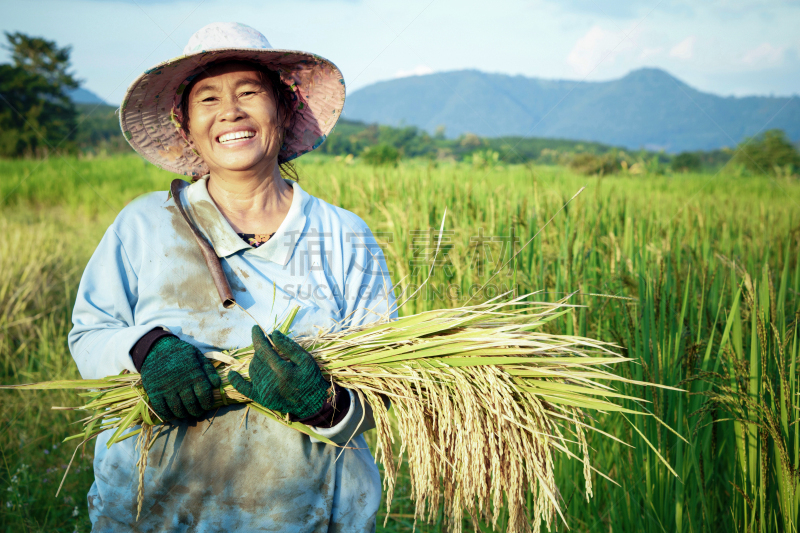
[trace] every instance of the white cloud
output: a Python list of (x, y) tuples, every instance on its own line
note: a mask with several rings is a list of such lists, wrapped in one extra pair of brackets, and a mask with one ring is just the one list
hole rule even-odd
[(432, 68), (426, 65), (419, 65), (411, 70), (402, 70), (396, 71), (393, 77), (398, 78), (431, 74), (435, 71)]
[(652, 48), (644, 47), (638, 57), (643, 60), (644, 59), (661, 54), (663, 51), (663, 47), (654, 47)]
[(696, 37), (691, 35), (676, 45), (670, 50), (669, 55), (676, 58), (686, 60), (691, 59), (694, 55), (694, 46), (696, 42)]
[(588, 75), (602, 63), (612, 64), (617, 55), (633, 47), (632, 43), (621, 33), (606, 30), (599, 26), (593, 26), (587, 33), (577, 40), (567, 57), (568, 64), (580, 75)]
[(770, 64), (780, 63), (786, 47), (776, 47), (767, 42), (765, 42), (745, 53), (742, 57), (742, 62), (749, 65)]

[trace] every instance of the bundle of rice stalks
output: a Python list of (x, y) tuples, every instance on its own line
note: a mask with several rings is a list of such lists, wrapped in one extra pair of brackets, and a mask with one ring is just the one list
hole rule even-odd
[[(633, 382), (608, 371), (611, 366), (629, 361), (613, 352), (609, 344), (580, 337), (548, 334), (542, 326), (573, 308), (563, 300), (557, 303), (529, 302), (528, 295), (514, 299), (499, 299), (467, 307), (429, 311), (391, 321), (383, 321), (294, 339), (312, 354), (327, 378), (353, 391), (373, 408), (377, 427), (376, 461), (382, 462), (387, 503), (391, 503), (400, 460), (407, 460), (416, 518), (433, 520), (442, 504), (451, 530), (460, 531), (464, 512), (496, 524), (504, 504), (509, 514), (508, 531), (538, 531), (543, 520), (549, 527), (556, 514), (561, 515), (561, 498), (553, 476), (557, 456), (582, 461), (587, 499), (592, 493), (590, 454), (586, 434), (594, 430), (588, 419), (590, 411), (638, 414), (609, 400), (624, 397), (602, 382), (619, 381)], [(153, 426), (163, 427), (149, 406), (138, 374), (124, 374), (97, 380), (66, 381), (14, 386), (21, 389), (73, 388), (90, 390), (80, 394), (90, 400), (81, 408), (94, 413), (83, 420), (84, 432), (69, 438), (88, 440), (107, 429), (116, 430), (107, 445), (138, 435), (141, 449), (140, 483), (146, 466), (147, 450), (154, 440)], [(237, 370), (247, 379), (252, 347), (205, 355), (213, 359), (224, 384), (216, 394), (217, 405), (247, 403), (258, 412), (325, 441), (305, 425), (288, 422), (285, 416), (252, 402), (232, 388), (227, 379), (229, 370)], [(397, 434), (393, 433), (388, 412), (379, 394), (390, 398)], [(533, 495), (533, 524), (527, 521), (527, 491)], [(393, 439), (400, 438), (400, 457), (393, 456)], [(280, 329), (287, 331), (293, 316)]]

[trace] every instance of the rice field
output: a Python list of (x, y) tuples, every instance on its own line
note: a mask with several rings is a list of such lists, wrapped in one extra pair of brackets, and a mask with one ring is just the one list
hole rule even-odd
[[(402, 162), (397, 169), (308, 157), (298, 165), (302, 187), (312, 194), (361, 215), (381, 241), (394, 279), (412, 292), (427, 277), (446, 208), (445, 230), (430, 282), (401, 311), (401, 315), (483, 301), (505, 291), (539, 292), (539, 300), (554, 302), (573, 292), (570, 302), (584, 306), (554, 321), (552, 330), (616, 343), (621, 353), (636, 360), (624, 377), (683, 388), (683, 393), (619, 384), (618, 393), (639, 397), (686, 442), (648, 417), (638, 417), (633, 428), (611, 416), (592, 419), (592, 425), (624, 442), (588, 435), (592, 464), (615, 481), (593, 476), (593, 497), (587, 498), (582, 462), (559, 462), (555, 474), (567, 523), (572, 531), (795, 531), (799, 513), (800, 439), (796, 371), (800, 343), (796, 326), (800, 311), (800, 184), (797, 180), (715, 174), (582, 176), (560, 167), (518, 165), (479, 169), (457, 163)], [(0, 161), (0, 383), (5, 384), (79, 377), (65, 345), (73, 297), (83, 266), (115, 214), (130, 200), (149, 190), (165, 190), (173, 177), (131, 155), (89, 160)], [(2, 390), (0, 418), (0, 521), (4, 531), (89, 531), (85, 494), (92, 481), (91, 446), (76, 460), (58, 499), (53, 496), (73, 449), (59, 442), (78, 428), (67, 424), (76, 418), (49, 409), (51, 405), (77, 405), (74, 395), (60, 391), (22, 392)], [(401, 465), (390, 514), (379, 514), (379, 531), (411, 531), (414, 511), (405, 465)], [(642, 433), (681, 477), (674, 478), (638, 434)], [(444, 531), (441, 511), (432, 524), (416, 524), (419, 531)], [(491, 531), (490, 525), (464, 516), (463, 527)], [(621, 407), (640, 409), (633, 401), (620, 399)], [(522, 248), (554, 214), (553, 220), (526, 247)], [(509, 516), (501, 514), (498, 529), (504, 530)], [(583, 192), (555, 215), (582, 186)]]

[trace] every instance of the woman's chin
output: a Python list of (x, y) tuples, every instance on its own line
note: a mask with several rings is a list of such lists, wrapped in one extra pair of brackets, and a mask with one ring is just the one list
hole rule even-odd
[(239, 157), (227, 157), (223, 159), (214, 161), (213, 164), (208, 165), (212, 173), (241, 172), (256, 170), (271, 172), (273, 167), (268, 163), (273, 162), (274, 165), (278, 160), (274, 157), (255, 157), (243, 154)]

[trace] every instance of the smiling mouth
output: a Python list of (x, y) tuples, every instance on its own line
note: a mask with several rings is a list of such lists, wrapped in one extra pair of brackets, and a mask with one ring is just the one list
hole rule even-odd
[(228, 144), (254, 137), (256, 133), (253, 131), (237, 131), (218, 136), (217, 141), (221, 144)]

